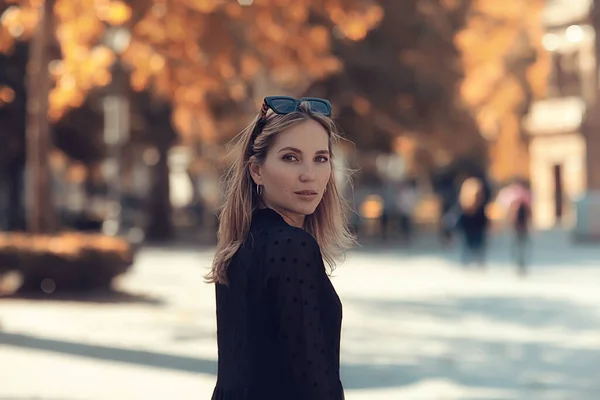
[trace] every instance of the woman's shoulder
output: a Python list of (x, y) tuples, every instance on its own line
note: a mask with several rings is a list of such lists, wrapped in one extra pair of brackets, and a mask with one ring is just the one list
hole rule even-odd
[(272, 227), (268, 228), (267, 241), (263, 244), (265, 263), (274, 276), (282, 276), (282, 274), (288, 277), (299, 273), (304, 274), (315, 271), (322, 266), (321, 252), (318, 244), (314, 237), (309, 233), (301, 229), (286, 225), (287, 226)]
[(284, 251), (318, 249), (319, 246), (315, 238), (309, 233), (303, 229), (287, 225), (282, 225), (280, 226), (270, 226), (265, 228), (264, 236), (267, 241), (266, 246), (270, 249), (276, 248)]
[(255, 238), (260, 238), (262, 242), (267, 241), (262, 245), (281, 247), (318, 247), (318, 243), (312, 235), (303, 229), (295, 227), (286, 223), (280, 215), (271, 209), (263, 209), (254, 211), (251, 233)]

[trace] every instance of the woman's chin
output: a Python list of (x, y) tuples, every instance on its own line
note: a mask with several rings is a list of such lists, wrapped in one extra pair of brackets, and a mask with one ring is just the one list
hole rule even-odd
[(303, 205), (299, 206), (296, 206), (294, 210), (297, 214), (301, 215), (308, 216), (314, 213), (317, 207), (316, 206), (308, 205)]

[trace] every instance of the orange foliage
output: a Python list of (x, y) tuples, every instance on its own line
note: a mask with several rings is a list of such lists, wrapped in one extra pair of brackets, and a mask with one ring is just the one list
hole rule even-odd
[[(92, 88), (105, 85), (110, 81), (109, 69), (116, 57), (103, 45), (106, 25), (125, 26), (131, 33), (131, 39), (121, 58), (131, 67), (131, 86), (138, 91), (148, 88), (172, 101), (175, 107), (185, 111), (174, 113), (181, 118), (176, 124), (183, 133), (191, 133), (199, 124), (212, 131), (207, 102), (211, 93), (240, 101), (257, 92), (256, 77), (267, 75), (273, 86), (289, 91), (304, 87), (312, 81), (339, 70), (342, 63), (331, 55), (330, 36), (332, 31), (351, 40), (360, 40), (383, 19), (383, 11), (374, 0), (255, 0), (251, 6), (245, 8), (234, 1), (206, 0), (137, 0), (132, 1), (110, 0), (56, 0), (55, 15), (56, 37), (62, 49), (62, 60), (55, 62), (51, 72), (57, 83), (50, 96), (50, 115), (58, 119), (69, 107), (77, 107)], [(30, 36), (37, 20), (37, 8), (42, 0), (13, 0), (15, 6), (2, 17), (0, 36), (0, 51), (8, 49), (13, 38), (26, 38)], [(310, 13), (320, 16), (324, 25), (316, 25), (307, 21)], [(195, 121), (193, 115), (201, 115), (204, 121)]]
[(462, 98), (471, 109), (484, 136), (492, 140), (491, 155), (493, 175), (499, 179), (505, 179), (518, 174), (527, 174), (528, 170), (527, 148), (521, 137), (521, 124), (522, 112), (527, 109), (528, 103), (534, 98), (542, 95), (546, 85), (546, 80), (549, 64), (546, 53), (541, 46), (542, 27), (539, 20), (544, 1), (540, 0), (523, 1), (519, 0), (477, 0), (473, 2), (471, 16), (467, 21), (467, 27), (456, 36), (455, 40), (462, 54), (465, 77), (461, 87)]
[(0, 106), (1, 108), (4, 104), (8, 104), (11, 103), (14, 99), (14, 90), (7, 86), (0, 85)]

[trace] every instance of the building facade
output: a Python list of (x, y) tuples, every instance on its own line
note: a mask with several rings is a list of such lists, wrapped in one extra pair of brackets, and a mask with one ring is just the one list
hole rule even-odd
[(596, 172), (600, 167), (600, 162), (595, 155), (600, 155), (600, 143), (596, 138), (600, 129), (600, 120), (595, 122), (598, 93), (598, 71), (597, 62), (598, 46), (595, 33), (597, 29), (595, 0), (548, 0), (541, 19), (545, 29), (542, 46), (551, 54), (552, 66), (545, 98), (536, 100), (524, 122), (524, 126), (530, 137), (530, 172), (534, 201), (533, 208), (535, 225), (539, 228), (566, 227), (589, 231), (594, 227), (581, 225), (582, 220), (589, 221), (588, 215), (591, 209), (587, 204), (593, 192), (600, 188), (600, 179), (596, 179)]

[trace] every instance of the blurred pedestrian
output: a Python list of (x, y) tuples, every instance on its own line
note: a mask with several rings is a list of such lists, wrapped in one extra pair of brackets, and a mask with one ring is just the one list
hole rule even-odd
[(418, 199), (417, 184), (413, 178), (402, 183), (398, 194), (397, 203), (400, 215), (400, 228), (402, 235), (402, 240), (407, 243), (410, 243), (413, 235), (413, 222), (415, 210)]
[(336, 259), (354, 242), (347, 226), (345, 206), (338, 192), (331, 161), (333, 144), (338, 137), (331, 115), (331, 106), (328, 101), (320, 99), (296, 99), (282, 96), (266, 97), (260, 113), (251, 125), (238, 136), (234, 149), (234, 162), (226, 178), (226, 199), (219, 221), (219, 240), (213, 266), (207, 278), (216, 285), (218, 359), (218, 377), (212, 400), (341, 400), (344, 396), (340, 376), (340, 334), (342, 318), (342, 304), (327, 274), (323, 259), (333, 268)]
[(438, 191), (441, 211), (440, 215), (441, 222), (439, 225), (439, 235), (440, 241), (443, 246), (449, 245), (452, 239), (452, 228), (444, 221), (445, 217), (451, 214), (456, 204), (456, 191), (452, 185), (452, 182), (446, 181)]
[(519, 272), (524, 275), (527, 271), (527, 263), (530, 240), (530, 228), (532, 216), (531, 207), (531, 192), (527, 185), (521, 182), (515, 182), (504, 189), (499, 193), (498, 198), (499, 202), (504, 203), (507, 207), (507, 221), (513, 234), (512, 251), (515, 262)]
[(459, 203), (457, 207), (447, 215), (446, 220), (451, 229), (461, 232), (463, 237), (463, 244), (462, 261), (465, 266), (475, 261), (482, 267), (485, 266), (487, 234), (489, 223), (485, 208), (486, 204), (485, 201), (486, 197), (485, 188), (482, 179), (471, 177), (465, 180), (461, 186), (459, 197)]
[(385, 241), (390, 233), (391, 228), (394, 222), (398, 220), (400, 212), (397, 205), (396, 199), (398, 195), (398, 187), (392, 182), (388, 180), (384, 180), (380, 189), (382, 205), (382, 212), (380, 218), (380, 229), (381, 239)]

